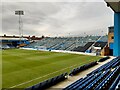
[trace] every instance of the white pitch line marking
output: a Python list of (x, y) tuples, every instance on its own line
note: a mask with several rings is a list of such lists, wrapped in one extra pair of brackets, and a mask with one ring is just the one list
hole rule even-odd
[[(65, 68), (54, 72), (52, 73), (47, 74), (41, 77), (36, 78), (29, 81), (27, 81), (23, 83), (16, 85), (15, 85), (11, 87), (8, 88), (13, 88), (26, 84), (31, 82), (42, 78), (50, 75), (56, 73), (60, 71), (62, 71), (69, 68), (79, 65), (77, 64), (69, 67), (67, 67)], [(7, 90), (9, 89), (4, 89)]]

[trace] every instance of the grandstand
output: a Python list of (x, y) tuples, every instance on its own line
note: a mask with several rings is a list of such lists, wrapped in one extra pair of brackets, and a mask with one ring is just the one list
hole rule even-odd
[[(89, 53), (95, 53), (97, 55), (102, 55), (100, 54), (102, 50), (102, 49), (106, 47), (107, 43), (107, 36), (93, 36), (77, 37), (44, 37), (38, 38), (34, 36), (30, 38), (31, 37), (27, 37), (23, 36), (25, 37), (23, 41), (22, 39), (23, 44), (20, 44), (20, 42), (19, 37), (13, 36), (4, 36), (2, 37), (1, 38), (1, 48), (4, 49), (14, 48), (22, 46), (23, 48), (27, 48), (39, 50), (49, 50), (47, 51), (56, 50), (72, 51), (82, 52)], [(96, 49), (95, 49), (96, 47), (100, 47)], [(93, 47), (94, 45), (94, 49)], [(96, 46), (97, 45), (99, 46)]]
[(88, 36), (86, 37), (47, 37), (41, 40), (27, 46), (28, 47), (33, 47), (34, 48), (36, 46), (44, 46), (48, 49), (63, 50), (69, 50), (69, 46), (70, 47), (72, 47), (70, 49), (78, 46), (83, 46), (88, 42), (92, 42), (96, 41), (99, 37), (100, 36)]
[[(6, 49), (15, 48), (20, 45), (20, 39), (18, 38), (20, 37), (10, 36), (0, 36), (0, 48), (2, 49)], [(22, 46), (24, 46), (30, 43), (28, 39), (27, 38), (23, 38), (21, 41), (21, 42), (25, 44)], [(22, 45), (22, 44), (21, 43), (21, 45)]]
[[(43, 39), (32, 43), (24, 47), (27, 48), (31, 48), (36, 49), (34, 48), (41, 49), (41, 47), (44, 47), (44, 49), (49, 50), (58, 50), (73, 51), (81, 52), (93, 53), (97, 53), (99, 56), (101, 51), (107, 44), (107, 36), (88, 36), (84, 37), (49, 37), (43, 38)], [(99, 47), (100, 48), (99, 51), (99, 55), (98, 52), (98, 48), (96, 51), (95, 47)], [(89, 49), (91, 49), (91, 51), (89, 52)], [(94, 45), (94, 49), (93, 47)]]

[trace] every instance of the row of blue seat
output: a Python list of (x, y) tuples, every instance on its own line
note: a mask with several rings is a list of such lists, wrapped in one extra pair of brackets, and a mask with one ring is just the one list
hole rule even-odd
[[(114, 80), (119, 73), (120, 67), (119, 65), (117, 68), (112, 71), (110, 69), (105, 71), (106, 72), (100, 72), (94, 75), (95, 74), (93, 74), (89, 76), (84, 77), (86, 78), (82, 78), (78, 80), (72, 84), (63, 89), (64, 90), (108, 90), (110, 86), (108, 85), (112, 83), (113, 83)], [(110, 89), (113, 90), (115, 89)]]
[(108, 70), (104, 72), (103, 71), (103, 75), (102, 73), (98, 78), (95, 79), (97, 80), (95, 80), (86, 87), (85, 90), (94, 90), (95, 86), (100, 82), (110, 73), (110, 69)]
[(72, 70), (69, 75), (71, 75), (69, 76), (75, 75), (82, 71), (87, 69), (98, 64), (97, 61), (95, 61), (88, 64), (86, 64), (84, 65), (79, 67)]
[(59, 75), (55, 77), (42, 82), (27, 88), (24, 90), (42, 90), (47, 88), (58, 83), (59, 82), (60, 82), (66, 79), (66, 76), (69, 74), (65, 73), (60, 75)]
[(107, 56), (106, 57), (99, 59), (98, 63), (99, 62), (102, 62), (110, 58), (111, 57)]
[[(120, 65), (119, 67), (120, 63), (120, 57), (118, 57), (112, 60), (106, 64), (95, 70), (95, 73), (94, 71), (86, 76), (85, 78), (82, 78), (73, 83), (62, 90), (107, 90), (109, 89), (111, 84), (112, 84), (115, 79), (120, 73), (119, 70), (120, 72)], [(120, 86), (118, 83), (117, 87), (119, 88)], [(113, 90), (115, 89), (110, 89)]]
[(109, 90), (113, 90), (118, 89), (120, 90), (120, 73), (113, 83), (109, 89)]
[(113, 68), (119, 65), (120, 63), (120, 57), (116, 57), (118, 58), (115, 58), (109, 62), (103, 65), (95, 70), (88, 74), (86, 75), (89, 75), (100, 72), (101, 71), (107, 70), (108, 69)]
[(120, 79), (119, 82), (116, 87), (116, 90), (120, 90)]
[[(75, 68), (71, 71), (69, 75), (71, 75), (69, 76), (75, 75), (81, 72), (82, 71), (87, 69), (98, 64), (97, 62), (98, 61), (93, 61), (95, 62), (92, 62), (88, 64), (81, 66), (77, 68)], [(106, 60), (110, 58), (108, 55), (107, 57), (101, 58), (98, 62), (101, 62)]]
[(80, 86), (86, 82), (94, 76), (95, 75), (93, 75), (83, 78), (83, 80), (76, 84), (74, 84), (74, 86), (68, 89), (68, 88), (63, 89), (66, 90), (75, 90)]
[[(92, 89), (93, 90), (93, 87), (107, 75), (109, 74), (110, 70), (107, 71), (103, 73), (104, 72), (100, 72), (94, 75), (92, 74), (91, 76), (87, 76), (84, 78), (82, 78), (78, 80), (72, 84), (62, 90), (80, 90), (84, 89), (87, 90), (91, 90)], [(92, 82), (92, 83), (91, 84), (91, 82)]]
[(77, 90), (82, 90), (88, 85), (96, 79), (102, 74), (100, 73), (97, 74), (92, 77), (87, 81), (83, 84), (78, 87)]
[(108, 90), (110, 85), (116, 77), (117, 75), (118, 77), (118, 75), (120, 72), (119, 73), (120, 69), (120, 66), (118, 66), (118, 67), (113, 70), (115, 71), (112, 71), (100, 84), (94, 89), (97, 90), (104, 90), (102, 89), (107, 90)]
[(120, 58), (113, 66), (112, 64), (112, 68), (114, 68), (119, 65), (120, 65)]

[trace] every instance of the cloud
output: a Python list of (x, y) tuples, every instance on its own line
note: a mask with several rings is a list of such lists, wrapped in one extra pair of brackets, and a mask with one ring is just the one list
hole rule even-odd
[[(104, 2), (21, 2), (17, 3), (13, 2), (12, 3), (8, 2), (3, 2), (2, 7), (2, 28), (3, 33), (14, 35), (17, 34), (17, 35), (19, 34), (18, 29), (18, 16), (15, 16), (14, 13), (15, 10), (21, 10), (25, 11), (25, 15), (23, 17), (22, 15), (23, 23), (23, 27), (24, 35), (34, 35), (38, 36), (45, 35), (49, 35), (54, 36), (59, 35), (66, 36), (70, 33), (75, 36), (76, 35), (82, 35), (81, 33), (87, 32), (85, 33), (90, 34), (94, 34), (98, 32), (97, 30), (103, 28), (104, 28), (104, 32), (107, 32), (107, 27), (111, 25), (113, 25), (112, 16), (113, 18), (113, 12), (108, 8)], [(94, 33), (90, 33), (93, 31), (94, 31)]]
[(2, 0), (2, 2), (104, 2), (104, 0)]

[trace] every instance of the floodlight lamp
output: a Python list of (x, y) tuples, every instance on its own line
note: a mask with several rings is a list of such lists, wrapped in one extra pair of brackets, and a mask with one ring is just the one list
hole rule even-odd
[(24, 15), (24, 11), (15, 11), (15, 15)]

